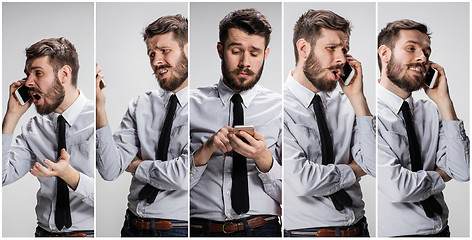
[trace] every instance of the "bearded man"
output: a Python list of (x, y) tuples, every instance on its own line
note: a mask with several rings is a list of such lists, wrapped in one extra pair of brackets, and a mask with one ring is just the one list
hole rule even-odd
[[(74, 45), (64, 38), (51, 38), (39, 41), (26, 49), (26, 62), (24, 71), (27, 77), (10, 85), (8, 107), (3, 121), (2, 130), (3, 135), (2, 168), (3, 186), (15, 182), (29, 172), (38, 178), (40, 185), (37, 196), (37, 203), (36, 210), (38, 226), (35, 233), (37, 237), (94, 236), (94, 169), (93, 138), (94, 106), (77, 87), (79, 64), (78, 55)], [(21, 132), (12, 144), (14, 130), (20, 118), (33, 103), (39, 115), (32, 118), (21, 128)], [(30, 99), (19, 100), (15, 92), (19, 87), (27, 87)]]
[[(444, 68), (429, 59), (431, 54), (431, 41), (427, 26), (409, 19), (404, 19), (388, 23), (378, 35), (378, 62), (382, 73), (377, 87), (379, 119), (378, 158), (379, 178), (378, 182), (379, 236), (450, 237), (448, 222), (448, 209), (442, 192), (449, 180), (469, 181), (469, 140), (465, 132), (463, 122), (457, 118), (449, 92)], [(438, 72), (435, 84), (431, 86), (425, 85), (425, 77), (430, 67)], [(411, 93), (422, 88), (431, 100), (414, 100)]]
[(188, 20), (180, 15), (161, 17), (147, 26), (143, 34), (151, 67), (161, 89), (147, 91), (130, 102), (128, 109), (118, 129), (112, 134), (105, 110), (105, 96), (101, 89), (105, 86), (100, 83), (103, 77), (97, 68), (96, 85), (97, 119), (96, 123), (97, 131), (97, 168), (101, 176), (106, 180), (113, 181), (126, 171), (133, 175), (128, 198), (128, 207), (121, 233), (121, 237), (145, 237), (149, 236), (174, 237), (186, 237), (188, 233), (188, 106)]
[[(375, 177), (375, 119), (371, 114), (364, 95), (361, 63), (349, 54), (350, 22), (331, 11), (323, 10), (309, 10), (298, 19), (294, 28), (293, 41), (296, 63), (296, 69), (291, 71), (285, 83), (284, 96), (284, 144), (285, 192), (284, 203), (286, 208), (284, 216), (286, 237), (322, 237), (326, 236), (337, 237), (369, 237), (367, 221), (364, 215), (364, 204), (359, 180), (367, 173)], [(345, 85), (342, 80), (344, 74), (343, 67), (347, 63), (356, 71), (350, 83)], [(342, 90), (334, 90), (339, 82)]]
[[(200, 88), (191, 93), (191, 119), (190, 123), (191, 145), (190, 201), (191, 229), (191, 236), (282, 236), (278, 217), (281, 213), (281, 100), (279, 95), (257, 84), (262, 74), (264, 63), (269, 53), (271, 27), (264, 15), (255, 9), (242, 9), (230, 13), (221, 20), (219, 27), (219, 40), (217, 48), (221, 63), (222, 76), (219, 82), (212, 86)], [(252, 125), (245, 131), (234, 131), (238, 125)]]

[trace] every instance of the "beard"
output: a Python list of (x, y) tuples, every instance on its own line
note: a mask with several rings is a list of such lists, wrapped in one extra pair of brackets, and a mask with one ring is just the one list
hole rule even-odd
[[(35, 105), (36, 109), (37, 112), (41, 115), (45, 115), (50, 113), (57, 109), (63, 101), (65, 96), (65, 90), (61, 83), (59, 79), (56, 74), (51, 90), (50, 90), (42, 96), (40, 97), (42, 98), (44, 102), (42, 106)], [(34, 89), (35, 92), (40, 92), (36, 89)]]
[[(260, 79), (261, 75), (263, 71), (265, 60), (264, 60), (258, 73), (256, 73), (251, 70), (247, 68), (238, 68), (231, 71), (227, 65), (223, 56), (221, 63), (221, 69), (223, 77), (223, 82), (234, 91), (239, 92), (251, 89), (255, 86)], [(244, 73), (248, 75), (250, 79), (247, 79), (238, 77), (239, 73)]]
[(406, 91), (411, 92), (419, 90), (423, 86), (425, 74), (421, 76), (416, 75), (412, 76), (407, 76), (407, 72), (410, 67), (421, 67), (424, 73), (426, 68), (424, 64), (416, 63), (407, 64), (405, 69), (402, 69), (402, 65), (396, 61), (392, 51), (392, 55), (387, 65), (387, 69), (386, 74), (387, 76), (393, 84)]
[(318, 59), (312, 51), (308, 57), (303, 67), (303, 71), (306, 77), (311, 83), (315, 88), (321, 91), (328, 92), (333, 90), (336, 88), (337, 82), (332, 80), (330, 75), (326, 76), (326, 70), (333, 71), (339, 71), (342, 75), (342, 65), (334, 65), (327, 68), (323, 68), (320, 64)]
[[(176, 66), (174, 67), (168, 64), (159, 66), (154, 69), (154, 74), (161, 88), (167, 91), (173, 91), (181, 86), (184, 81), (188, 78), (188, 60), (183, 51), (178, 61)], [(164, 77), (166, 78), (160, 79), (158, 78), (158, 74), (160, 70), (160, 69), (165, 68), (172, 70), (173, 71), (168, 71), (168, 73), (172, 73), (172, 76)]]

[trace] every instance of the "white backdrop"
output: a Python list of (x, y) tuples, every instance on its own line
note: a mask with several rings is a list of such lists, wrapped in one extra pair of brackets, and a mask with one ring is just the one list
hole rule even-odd
[[(378, 32), (389, 22), (405, 18), (411, 19), (426, 24), (431, 32), (431, 45), (432, 51), (430, 59), (445, 68), (450, 94), (458, 117), (464, 121), (469, 138), (471, 137), (470, 128), (469, 113), (470, 109), (469, 100), (470, 96), (469, 87), (470, 82), (469, 63), (469, 53), (470, 49), (469, 40), (469, 3), (378, 3)], [(470, 207), (469, 196), (469, 183), (462, 183), (452, 180), (446, 184), (444, 192), (446, 202), (449, 208), (449, 224), (452, 237), (465, 237), (469, 236), (469, 211)], [(414, 98), (429, 99), (422, 89), (413, 94)]]
[[(78, 79), (78, 87), (88, 99), (94, 99), (94, 66), (93, 3), (2, 3), (2, 9), (2, 104), (2, 118), (5, 114), (9, 93), (9, 85), (13, 82), (24, 78), (25, 49), (40, 40), (53, 37), (64, 37), (74, 44), (78, 52), (80, 68)], [(26, 236), (32, 237), (37, 226), (35, 210), (36, 200), (36, 193), (39, 188), (39, 183), (35, 177), (28, 173), (21, 180), (2, 188), (3, 195), (2, 210), (3, 237)], [(14, 135), (18, 134), (21, 126), (37, 113), (33, 105), (21, 118), (16, 128)]]

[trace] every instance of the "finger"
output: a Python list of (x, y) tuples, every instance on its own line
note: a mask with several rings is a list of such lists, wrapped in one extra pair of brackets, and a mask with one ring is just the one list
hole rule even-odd
[(251, 135), (244, 131), (240, 131), (239, 134), (239, 135), (245, 139), (249, 142), (249, 145), (255, 145), (257, 142), (258, 141), (251, 136)]
[(44, 176), (52, 176), (54, 175), (52, 170), (49, 168), (47, 168), (43, 166), (39, 163), (35, 163), (35, 166), (33, 168), (37, 171), (39, 175)]
[(217, 138), (214, 138), (213, 143), (214, 145), (224, 153), (229, 152), (227, 151), (231, 151), (231, 146), (227, 147), (227, 145), (222, 142), (221, 139)]
[(258, 132), (254, 131), (254, 139), (258, 140), (259, 141), (265, 141), (265, 136), (262, 134)]
[(60, 159), (68, 161), (70, 160), (70, 156), (64, 148), (61, 150), (61, 157)]

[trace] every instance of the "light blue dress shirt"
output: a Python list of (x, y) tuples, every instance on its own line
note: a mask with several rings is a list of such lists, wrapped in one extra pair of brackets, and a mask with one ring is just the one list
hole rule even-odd
[[(81, 92), (74, 103), (62, 113), (66, 121), (66, 144), (71, 166), (79, 172), (81, 178), (75, 191), (69, 187), (69, 192), (72, 226), (58, 231), (55, 225), (56, 187), (56, 177), (37, 178), (41, 185), (37, 195), (37, 201), (36, 210), (38, 225), (49, 232), (65, 232), (85, 230), (94, 230), (94, 142), (93, 135), (95, 123), (94, 108), (94, 103), (86, 98)], [(38, 162), (47, 167), (44, 163), (44, 158), (55, 162), (58, 153), (57, 124), (58, 113), (54, 112), (43, 116), (39, 115), (32, 118), (26, 124), (21, 127), (21, 132), (12, 144), (13, 134), (2, 134), (2, 168), (3, 186), (10, 184), (21, 178)]]
[[(414, 100), (411, 96), (406, 99), (411, 109), (414, 126), (420, 147), (423, 164), (423, 170), (412, 173), (407, 133), (400, 108), (404, 100), (379, 84), (377, 88), (378, 100), (378, 114), (379, 118), (378, 125), (379, 136), (378, 141), (378, 170), (379, 174), (378, 183), (378, 235), (383, 237), (387, 236), (418, 235), (434, 234), (439, 232), (447, 226), (448, 211), (442, 191), (445, 187), (445, 183), (439, 174), (433, 170), (436, 166), (443, 170), (452, 178), (459, 181), (469, 181), (469, 141), (462, 121), (441, 121), (438, 109), (432, 101), (426, 100)], [(433, 195), (443, 208), (443, 215), (432, 218), (427, 217), (419, 201), (426, 199)]]
[[(324, 108), (327, 123), (333, 142), (334, 164), (322, 165), (322, 153), (320, 136), (317, 122), (311, 101), (316, 93), (306, 88), (289, 75), (285, 83), (284, 100), (284, 178), (285, 185), (284, 202), (284, 228), (288, 230), (334, 226), (348, 226), (357, 223), (364, 215), (364, 203), (359, 182), (351, 168), (347, 165), (353, 158), (363, 170), (370, 175), (375, 176), (376, 165), (375, 158), (375, 118), (371, 116), (356, 117), (351, 104), (343, 92), (336, 90), (329, 92), (319, 92)], [(353, 207), (340, 211), (336, 210), (331, 200), (328, 196), (340, 190), (344, 188), (353, 201)]]
[[(213, 154), (205, 166), (195, 167), (193, 160), (193, 154), (191, 154), (190, 193), (190, 207), (191, 217), (195, 217), (219, 221), (237, 219), (251, 215), (281, 215), (281, 181), (282, 177), (281, 162), (281, 123), (282, 103), (279, 95), (261, 86), (256, 85), (251, 89), (240, 93), (243, 100), (244, 118), (245, 125), (254, 125), (255, 131), (264, 135), (266, 144), (273, 157), (272, 168), (266, 173), (262, 173), (257, 167), (253, 159), (247, 158), (248, 182), (250, 208), (247, 214), (237, 215), (232, 208), (231, 195), (232, 180), (231, 175), (233, 159), (230, 153), (225, 154), (219, 150)], [(192, 91), (190, 97), (191, 104), (190, 123), (191, 152), (193, 153), (201, 147), (204, 142), (225, 126), (232, 126), (233, 110), (233, 104), (231, 98), (235, 92), (225, 85), (221, 79), (217, 84)]]
[[(188, 106), (188, 87), (176, 92), (178, 102), (171, 131), (167, 162), (156, 159), (158, 143), (168, 107), (170, 97), (173, 93), (162, 89), (149, 91), (140, 95), (128, 105), (128, 109), (119, 127), (113, 136), (109, 124), (97, 130), (97, 169), (103, 178), (110, 181), (115, 179), (123, 173), (136, 155), (144, 161), (139, 165), (132, 179), (128, 199), (128, 208), (136, 215), (143, 218), (157, 218), (187, 221), (188, 217)], [(139, 191), (148, 183), (159, 189), (164, 190), (159, 192), (154, 202), (150, 204), (143, 200), (138, 200)]]

